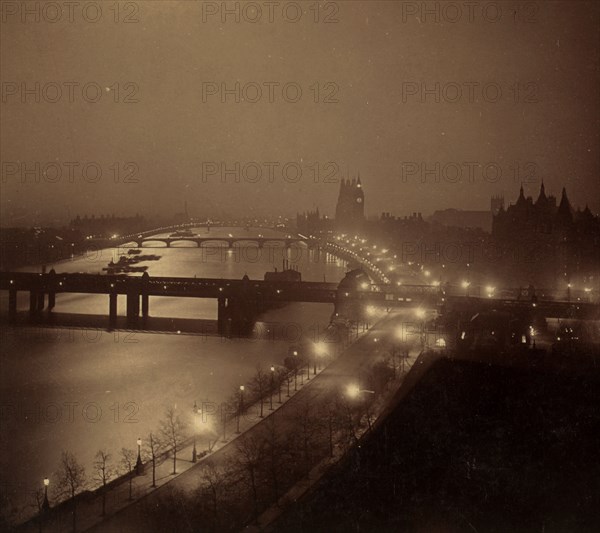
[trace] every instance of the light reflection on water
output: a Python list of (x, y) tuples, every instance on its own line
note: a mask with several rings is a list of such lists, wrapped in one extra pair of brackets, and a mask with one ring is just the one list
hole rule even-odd
[[(122, 447), (135, 448), (136, 439), (157, 428), (165, 406), (176, 404), (184, 417), (191, 417), (192, 402), (206, 400), (224, 402), (241, 383), (248, 383), (257, 365), (282, 364), (289, 345), (302, 333), (314, 341), (328, 325), (332, 305), (295, 303), (266, 313), (260, 317), (259, 337), (252, 339), (224, 339), (220, 337), (76, 330), (46, 330), (39, 328), (2, 328), (2, 372), (0, 376), (2, 409), (0, 441), (4, 453), (0, 455), (0, 483), (15, 491), (13, 503), (18, 507), (27, 506), (30, 493), (46, 475), (55, 471), (62, 450), (71, 450), (85, 466), (90, 478), (95, 452), (104, 447), (116, 458)], [(266, 270), (281, 269), (285, 258), (302, 273), (302, 280), (338, 282), (346, 272), (344, 263), (326, 254), (308, 250), (305, 245), (294, 246), (287, 252), (280, 247), (239, 246), (230, 251), (219, 247), (200, 249), (183, 244), (170, 248), (147, 248), (141, 253), (161, 255), (160, 260), (146, 262), (150, 276), (203, 277), (240, 279), (246, 274), (252, 279), (262, 279)], [(182, 299), (157, 297), (150, 300), (151, 315), (190, 318), (216, 318), (216, 302), (208, 299)], [(59, 272), (100, 273), (109, 261), (128, 251), (129, 247), (108, 249), (47, 266)], [(108, 297), (100, 295), (65, 294), (57, 297), (57, 312), (104, 315), (108, 309)], [(264, 333), (271, 323), (288, 325), (288, 334), (280, 340), (270, 340)], [(243, 236), (282, 236), (276, 232), (260, 229), (243, 232)], [(211, 235), (225, 235), (233, 230), (226, 228), (210, 228)], [(28, 294), (19, 294), (19, 308), (27, 309)], [(6, 314), (7, 298), (4, 292), (0, 299), (1, 313)], [(120, 315), (124, 313), (125, 301), (119, 298)], [(23, 269), (40, 272), (41, 266)], [(97, 421), (91, 422), (97, 412), (101, 412)]]

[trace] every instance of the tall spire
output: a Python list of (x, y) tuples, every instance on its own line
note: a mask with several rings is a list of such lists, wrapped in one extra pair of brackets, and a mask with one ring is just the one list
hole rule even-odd
[(545, 188), (543, 180), (542, 181), (538, 198), (536, 202), (536, 204), (545, 205), (547, 201), (547, 198), (545, 192)]
[(521, 206), (525, 204), (526, 202), (526, 198), (525, 200), (523, 185), (521, 184), (519, 197), (518, 198), (516, 205)]
[(563, 186), (560, 204), (557, 213), (557, 218), (564, 222), (572, 222), (572, 209), (569, 201), (567, 195), (565, 186), (564, 188)]

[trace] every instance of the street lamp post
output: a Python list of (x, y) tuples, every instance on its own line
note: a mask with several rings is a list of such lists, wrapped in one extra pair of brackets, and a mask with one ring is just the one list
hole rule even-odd
[(238, 410), (237, 423), (237, 428), (236, 433), (239, 434), (240, 432), (240, 420), (241, 414), (243, 407), (243, 397), (244, 389), (245, 389), (244, 385), (240, 385), (239, 389), (240, 391), (240, 398)]
[(138, 476), (143, 474), (143, 464), (141, 458), (141, 446), (142, 442), (141, 438), (138, 437), (137, 441), (138, 451), (136, 463), (135, 467), (136, 473)]
[(317, 369), (317, 365), (318, 365), (320, 369), (322, 366), (320, 360), (326, 355), (327, 351), (325, 346), (323, 342), (318, 342), (315, 346), (315, 354), (314, 373), (316, 374)]
[(45, 513), (49, 511), (50, 507), (48, 497), (48, 490), (49, 482), (50, 484), (49, 478), (45, 477), (43, 481), (44, 487), (44, 499), (42, 505), (42, 511)]
[(192, 427), (193, 435), (193, 442), (192, 459), (192, 463), (196, 463), (197, 461), (196, 435), (196, 420), (198, 411), (198, 407), (196, 401), (194, 402), (193, 411), (193, 429)]
[(270, 392), (271, 390), (270, 399), (270, 410), (273, 410), (273, 403), (274, 383), (274, 377), (275, 367), (272, 365), (270, 368), (271, 373), (270, 378)]
[(297, 375), (298, 361), (297, 359), (298, 353), (295, 349), (293, 352), (294, 360), (294, 391), (297, 391)]
[(469, 290), (470, 282), (468, 281), (463, 281), (462, 284), (462, 286), (465, 290), (465, 296), (468, 297), (469, 295)]
[(227, 442), (226, 435), (226, 425), (227, 419), (225, 410), (223, 404), (221, 404), (221, 413), (223, 425), (223, 438), (222, 442), (224, 443)]

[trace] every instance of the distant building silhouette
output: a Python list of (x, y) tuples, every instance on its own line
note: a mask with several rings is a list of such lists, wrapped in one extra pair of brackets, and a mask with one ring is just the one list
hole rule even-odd
[(119, 217), (104, 215), (97, 217), (94, 215), (82, 217), (78, 216), (69, 223), (72, 229), (80, 232), (82, 236), (105, 237), (109, 237), (115, 234), (122, 235), (144, 230), (146, 223), (144, 217), (137, 215), (133, 217)]
[(321, 217), (318, 207), (315, 211), (309, 211), (302, 214), (298, 213), (296, 219), (296, 227), (298, 231), (303, 234), (312, 234), (317, 233), (320, 231), (326, 231), (332, 228), (332, 220), (327, 217)]
[(337, 229), (343, 231), (357, 231), (362, 227), (365, 220), (364, 192), (362, 186), (360, 178), (349, 180), (343, 179), (341, 183), (335, 214), (335, 224)]
[(504, 209), (504, 197), (500, 195), (491, 196), (490, 205), (490, 210), (466, 210), (450, 208), (436, 211), (428, 218), (428, 221), (450, 227), (463, 228), (478, 228), (487, 232), (491, 232), (493, 218), (500, 210)]
[(504, 209), (504, 197), (501, 195), (494, 195), (496, 196), (492, 196), (490, 204), (491, 210), (491, 211), (494, 216), (497, 215), (500, 210)]
[(554, 196), (546, 194), (545, 187), (542, 181), (537, 200), (525, 196), (522, 185), (517, 201), (506, 208), (501, 207), (493, 219), (492, 236), (494, 240), (509, 245), (535, 248), (533, 256), (539, 259), (535, 267), (547, 274), (553, 273), (555, 281), (570, 282), (573, 277), (588, 279), (597, 274), (600, 262), (600, 218), (593, 215), (587, 206), (583, 211), (579, 209), (575, 210), (570, 204), (565, 187), (563, 188), (559, 205)]
[(450, 208), (448, 209), (435, 211), (428, 220), (431, 222), (440, 224), (445, 226), (463, 228), (479, 228), (489, 233), (492, 229), (493, 211), (486, 211), (464, 210)]

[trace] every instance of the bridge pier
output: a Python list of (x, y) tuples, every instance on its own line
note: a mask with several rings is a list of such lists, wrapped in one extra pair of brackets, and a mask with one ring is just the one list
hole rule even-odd
[(40, 312), (44, 309), (45, 305), (45, 294), (43, 291), (39, 291), (37, 296), (38, 298), (37, 307), (37, 311)]
[(140, 307), (140, 295), (136, 286), (128, 287), (127, 296), (127, 321), (128, 325), (135, 326), (137, 323), (139, 317)]
[(56, 304), (56, 294), (54, 291), (48, 293), (48, 310), (49, 312), (53, 310)]
[(39, 299), (38, 291), (32, 289), (29, 294), (30, 298), (29, 299), (29, 311), (31, 316), (34, 316), (37, 312), (38, 311)]
[(141, 298), (141, 304), (142, 316), (144, 319), (149, 317), (149, 295), (147, 294), (142, 293)]
[(148, 285), (150, 277), (148, 273), (144, 272), (142, 276), (141, 290), (142, 312), (142, 317), (145, 319), (149, 317), (149, 302)]
[(217, 328), (219, 335), (226, 335), (227, 331), (227, 321), (225, 316), (226, 312), (227, 305), (226, 298), (220, 297), (218, 300), (218, 307)]
[(223, 297), (218, 299), (218, 333), (225, 336), (236, 335), (247, 335), (251, 333), (254, 323), (254, 319), (256, 312), (252, 302), (238, 298), (225, 298)]
[(118, 299), (117, 301), (118, 296), (115, 290), (109, 293), (109, 328), (113, 329), (116, 325), (117, 317), (117, 305)]
[(51, 269), (48, 275), (48, 312), (51, 312), (54, 308), (56, 304), (56, 273), (54, 269)]

